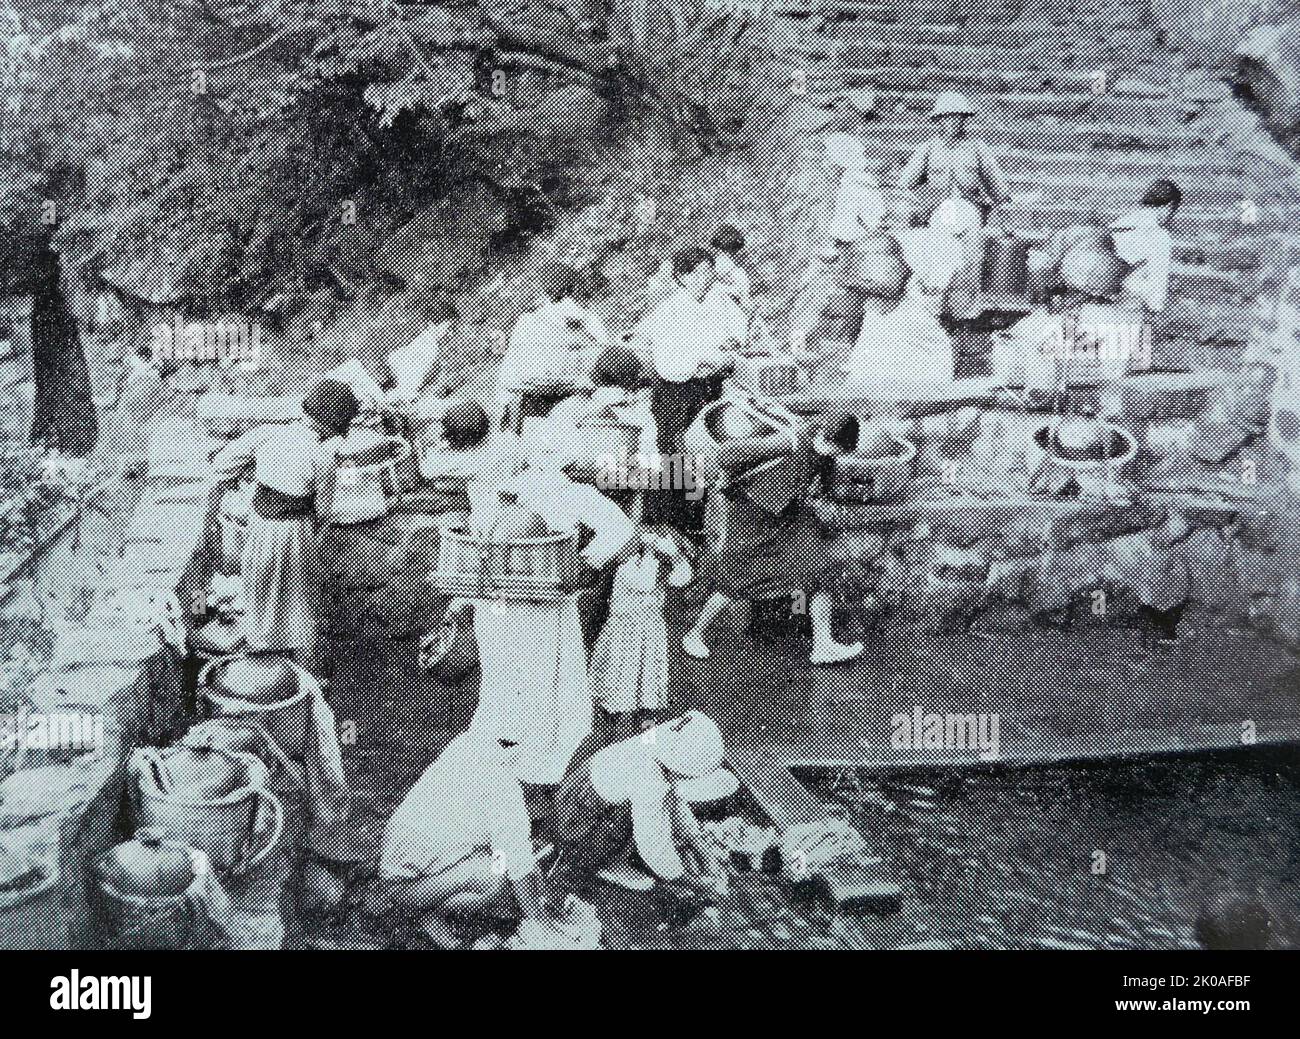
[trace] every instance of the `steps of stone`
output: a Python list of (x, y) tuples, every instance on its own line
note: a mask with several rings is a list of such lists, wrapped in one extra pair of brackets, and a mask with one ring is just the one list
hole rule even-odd
[(859, 43), (844, 47), (838, 53), (841, 63), (870, 65), (883, 63), (941, 69), (987, 68), (1003, 70), (1033, 69), (1055, 71), (1063, 67), (1108, 69), (1120, 66), (1143, 66), (1159, 55), (1150, 46), (1128, 41), (1110, 43), (1062, 41), (1057, 45), (1047, 41), (1033, 45), (1007, 41), (1007, 45), (970, 43), (916, 44), (900, 33), (900, 40), (895, 42)]
[(1207, 305), (1199, 300), (1180, 296), (1171, 296), (1163, 312), (1155, 316), (1153, 324), (1158, 334), (1167, 337), (1184, 337), (1204, 341), (1215, 339), (1239, 341), (1248, 337), (1257, 317), (1251, 307), (1241, 305)]
[[(1181, 112), (1194, 110), (1195, 106), (1171, 99), (1119, 97), (1115, 95), (1050, 91), (1007, 91), (994, 93), (979, 93), (969, 99), (991, 120), (996, 119), (1000, 126), (1007, 119), (1033, 119), (1049, 116), (1065, 119), (1163, 125), (1179, 125)], [(879, 91), (879, 102), (887, 106), (928, 115), (933, 108), (936, 92), (932, 90), (891, 88)], [(847, 84), (836, 84), (836, 90), (847, 89)]]
[[(1243, 223), (1240, 208), (1237, 204), (1206, 207), (1188, 204), (1179, 208), (1176, 230), (1181, 235), (1251, 236), (1273, 234), (1288, 230), (1290, 222), (1300, 218), (1300, 201), (1285, 205), (1261, 206), (1255, 223)], [(1039, 202), (1025, 201), (1002, 207), (1000, 212), (1020, 226), (1057, 228), (1104, 219), (1108, 223), (1128, 210), (1123, 200), (1107, 199), (1098, 204), (1082, 205), (1045, 199)]]
[[(975, 65), (959, 68), (916, 67), (905, 65), (845, 68), (838, 76), (848, 88), (874, 87), (883, 90), (913, 90), (976, 89), (987, 91), (1027, 93), (1043, 92), (1121, 97), (1119, 91), (1106, 94), (1097, 90), (1097, 69), (1044, 71), (1018, 70), (991, 64), (982, 66)], [(1106, 74), (1108, 82), (1125, 82), (1131, 78), (1144, 84), (1139, 90), (1144, 99), (1162, 101), (1168, 97), (1167, 89), (1157, 85), (1162, 68), (1147, 70), (1137, 66), (1123, 71), (1113, 66), (1105, 66), (1100, 70)], [(837, 77), (828, 72), (826, 79), (833, 81)]]
[[(1110, 28), (1097, 25), (1056, 25), (1034, 18), (998, 24), (961, 24), (939, 23), (874, 24), (861, 20), (836, 24), (819, 36), (852, 45), (872, 46), (903, 41), (917, 45), (940, 45), (949, 44), (1040, 47), (1049, 47), (1061, 43), (1107, 43), (1117, 36)], [(1125, 30), (1122, 39), (1134, 46), (1156, 47), (1158, 39), (1157, 31), (1149, 26), (1132, 25)]]
[[(1036, 201), (1069, 202), (1076, 205), (1085, 202), (1090, 205), (1112, 204), (1114, 200), (1136, 200), (1150, 186), (1151, 175), (1095, 175), (1082, 171), (1074, 174), (1045, 174), (1028, 177), (1012, 175), (1008, 178), (1013, 196), (1018, 196), (1022, 205), (1032, 205)], [(1250, 197), (1262, 207), (1286, 201), (1289, 197), (1284, 186), (1249, 184), (1240, 176), (1224, 174), (1204, 177), (1182, 183), (1183, 197), (1191, 207), (1220, 207), (1235, 214), (1242, 200)]]
[[(1120, 152), (1098, 149), (1076, 151), (1058, 150), (1049, 151), (1044, 148), (1005, 148), (991, 141), (991, 149), (1005, 172), (1012, 177), (1029, 177), (1063, 171), (1084, 171), (1101, 175), (1132, 173), (1173, 175), (1180, 171), (1222, 175), (1247, 173), (1240, 160), (1220, 151), (1156, 154), (1140, 152)], [(930, 127), (918, 127), (908, 135), (897, 133), (869, 148), (869, 156), (897, 165), (904, 163), (916, 147), (931, 136)]]
[[(1194, 126), (1155, 127), (1148, 125), (1116, 121), (1106, 122), (1070, 123), (1021, 120), (997, 125), (995, 144), (1016, 148), (1034, 148), (1046, 145), (1062, 150), (1109, 151), (1128, 153), (1152, 153), (1174, 149), (1203, 149), (1209, 135)], [(934, 133), (934, 127), (925, 114), (905, 109), (900, 113), (891, 113), (889, 118), (876, 121), (850, 120), (852, 133), (865, 139), (920, 141)], [(833, 122), (837, 117), (836, 112), (825, 110), (826, 119)], [(830, 104), (833, 96), (820, 99), (821, 104)], [(902, 114), (912, 118), (898, 118)]]

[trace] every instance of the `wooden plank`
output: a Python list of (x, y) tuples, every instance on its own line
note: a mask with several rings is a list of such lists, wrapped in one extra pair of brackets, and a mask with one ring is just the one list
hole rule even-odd
[(825, 818), (830, 814), (829, 808), (798, 780), (785, 762), (772, 756), (767, 747), (742, 746), (728, 752), (728, 763), (763, 813), (780, 829)]

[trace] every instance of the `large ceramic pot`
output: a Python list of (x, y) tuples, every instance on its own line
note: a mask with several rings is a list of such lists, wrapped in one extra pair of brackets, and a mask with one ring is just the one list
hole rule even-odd
[(167, 840), (159, 828), (141, 828), (133, 840), (119, 844), (94, 860), (89, 868), (90, 902), (94, 926), (106, 946), (117, 949), (180, 949), (191, 943), (198, 928), (202, 892), (209, 879), (210, 865), (206, 854), (175, 841)]
[(203, 667), (198, 676), (198, 696), (207, 706), (211, 716), (238, 718), (258, 723), (278, 748), (290, 758), (301, 759), (304, 753), (312, 706), (309, 700), (310, 691), (299, 682), (299, 669), (283, 656), (254, 654), (216, 659)]
[[(274, 850), (284, 832), (283, 806), (266, 788), (267, 768), (256, 756), (208, 747), (179, 746), (163, 750), (147, 747), (137, 749), (128, 761), (129, 787), (136, 826), (157, 828), (173, 840), (205, 852), (216, 870), (239, 876), (252, 870)], [(264, 835), (261, 826), (264, 809), (269, 809), (271, 822)]]
[(910, 273), (897, 240), (891, 235), (882, 233), (865, 236), (851, 242), (839, 265), (837, 279), (840, 285), (858, 290), (872, 296), (895, 298), (901, 296)]

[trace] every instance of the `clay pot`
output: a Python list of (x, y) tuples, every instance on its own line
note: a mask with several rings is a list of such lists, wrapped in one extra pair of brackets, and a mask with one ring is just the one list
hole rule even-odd
[(499, 506), (491, 528), (491, 536), (497, 541), (544, 537), (548, 532), (545, 520), (521, 504), (517, 495), (511, 492), (501, 492), (499, 496)]
[(197, 929), (196, 898), (209, 873), (208, 857), (182, 843), (165, 839), (162, 830), (148, 827), (138, 831), (134, 839), (115, 846), (92, 863), (89, 872), (91, 887), (89, 898), (95, 924), (106, 945), (116, 949), (181, 949), (191, 942)]
[(249, 717), (258, 721), (282, 752), (292, 758), (301, 758), (304, 752), (311, 707), (307, 689), (301, 687), (296, 666), (282, 656), (253, 655), (213, 661), (200, 672), (198, 684), (199, 697), (208, 704), (213, 716)]
[(736, 408), (726, 408), (721, 410), (717, 419), (716, 428), (719, 434), (726, 439), (742, 439), (759, 435), (765, 432), (761, 422), (755, 417), (746, 411)]
[(889, 234), (877, 234), (854, 240), (838, 266), (838, 281), (843, 287), (855, 288), (872, 296), (894, 298), (901, 296), (910, 273), (897, 240)]
[(188, 889), (195, 876), (189, 847), (176, 842), (165, 840), (163, 832), (156, 828), (145, 827), (139, 830), (132, 840), (117, 845), (98, 859), (92, 869), (100, 883), (108, 883), (119, 893), (137, 896), (151, 895), (166, 896), (179, 894)]
[[(279, 843), (284, 827), (283, 805), (265, 787), (267, 772), (265, 765), (252, 755), (207, 748), (176, 747), (160, 751), (152, 747), (137, 748), (128, 760), (129, 787), (134, 817), (141, 826), (156, 827), (172, 838), (206, 853), (216, 869), (242, 875), (257, 866)], [(260, 823), (265, 808), (271, 811), (270, 835), (263, 837)]]
[(211, 678), (213, 690), (221, 695), (257, 703), (275, 703), (289, 699), (298, 693), (298, 675), (292, 663), (283, 657), (255, 655), (240, 657), (226, 661), (214, 669)]
[(1067, 287), (1094, 297), (1110, 299), (1120, 294), (1123, 281), (1131, 269), (1130, 265), (1119, 258), (1114, 249), (1113, 241), (1107, 235), (1104, 241), (1094, 244), (1086, 242), (1073, 245), (1062, 258), (1060, 266), (1060, 282)]
[(1106, 457), (1110, 439), (1107, 429), (1101, 423), (1081, 417), (1071, 417), (1060, 420), (1054, 431), (1053, 438), (1060, 457), (1071, 460), (1100, 460)]

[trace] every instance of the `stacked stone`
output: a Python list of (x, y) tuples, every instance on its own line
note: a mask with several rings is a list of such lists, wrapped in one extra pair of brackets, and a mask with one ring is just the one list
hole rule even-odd
[[(1300, 460), (1300, 372), (1296, 365), (1294, 264), (1299, 254), (1286, 227), (1300, 211), (1290, 160), (1196, 56), (1170, 50), (1146, 0), (965, 5), (957, 0), (818, 4), (816, 17), (798, 17), (779, 54), (793, 96), (782, 142), (808, 171), (821, 167), (820, 142), (828, 130), (849, 129), (894, 173), (932, 129), (927, 117), (938, 91), (962, 90), (983, 114), (975, 131), (990, 142), (1009, 178), (1014, 200), (997, 215), (1005, 229), (1037, 237), (1074, 223), (1112, 220), (1131, 209), (1150, 181), (1169, 177), (1183, 189), (1167, 308), (1153, 317), (1152, 372), (1129, 375), (1108, 390), (1083, 392), (1135, 438), (1140, 451), (1125, 475), (1134, 492), (1128, 506), (1075, 500), (1036, 502), (1017, 488), (1004, 486), (977, 447), (993, 438), (1014, 456), (1049, 414), (1017, 413), (1006, 401), (920, 429), (916, 489), (899, 504), (864, 508), (858, 518), (858, 558), (875, 578), (876, 597), (899, 616), (919, 612), (948, 623), (1005, 615), (1014, 622), (1107, 592), (1165, 612), (1193, 602), (1255, 618), (1300, 636), (1300, 605), (1288, 567), (1295, 524), (1277, 521), (1290, 510), (1294, 463)], [(856, 334), (862, 300), (841, 289), (808, 321), (811, 345), (831, 356), (846, 354)], [(790, 226), (817, 231), (817, 212), (830, 186), (812, 172), (792, 188), (806, 210)], [(993, 502), (927, 501), (926, 482), (949, 483)], [(873, 119), (845, 118), (847, 93), (876, 94)]]

